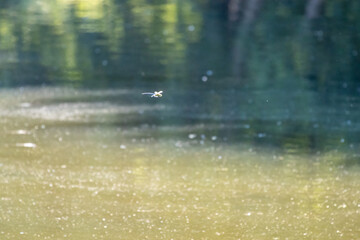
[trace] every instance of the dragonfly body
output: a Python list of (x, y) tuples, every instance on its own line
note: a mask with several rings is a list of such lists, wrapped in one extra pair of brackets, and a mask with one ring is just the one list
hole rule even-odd
[(156, 97), (154, 98), (162, 97), (162, 95), (163, 91), (154, 91), (156, 92), (151, 93), (153, 92), (146, 92), (141, 94), (146, 95), (151, 95), (151, 97)]

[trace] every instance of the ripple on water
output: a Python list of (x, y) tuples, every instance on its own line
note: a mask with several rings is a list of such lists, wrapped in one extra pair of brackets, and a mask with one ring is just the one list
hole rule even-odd
[(35, 148), (38, 146), (34, 143), (29, 142), (27, 143), (16, 143), (16, 147), (31, 148)]
[(10, 134), (17, 135), (27, 135), (31, 134), (31, 132), (27, 130), (21, 129), (17, 130), (15, 130), (10, 132)]

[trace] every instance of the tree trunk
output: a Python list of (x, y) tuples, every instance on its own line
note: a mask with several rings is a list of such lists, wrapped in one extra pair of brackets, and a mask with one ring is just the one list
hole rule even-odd
[(237, 21), (239, 18), (240, 13), (242, 4), (244, 0), (229, 0), (228, 4), (228, 8), (229, 20), (233, 22)]
[(308, 0), (306, 7), (306, 17), (309, 19), (313, 19), (319, 17), (320, 13), (320, 10), (322, 5), (324, 1), (325, 0)]
[(246, 71), (245, 73), (246, 65), (246, 60), (248, 52), (247, 47), (248, 42), (250, 38), (249, 33), (258, 14), (264, 0), (246, 0), (243, 10), (242, 8), (243, 14), (242, 19), (238, 27), (237, 33), (236, 42), (234, 46), (233, 59), (233, 69), (234, 75), (240, 79), (246, 76)]
[(263, 0), (248, 0), (247, 3), (246, 8), (244, 14), (244, 18), (243, 20), (245, 25), (248, 25), (252, 23), (255, 19), (256, 15), (258, 12), (262, 4)]

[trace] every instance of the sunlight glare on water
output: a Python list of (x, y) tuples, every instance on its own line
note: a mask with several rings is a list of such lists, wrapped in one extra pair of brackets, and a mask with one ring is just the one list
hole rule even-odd
[[(190, 239), (292, 240), (305, 239), (328, 240), (337, 239), (358, 240), (360, 220), (360, 82), (360, 34), (360, 4), (355, 1), (184, 0), (4, 0), (0, 2), (0, 239), (156, 239)], [(162, 98), (152, 98), (140, 93), (164, 90)]]
[[(121, 106), (122, 95), (132, 93), (124, 90), (74, 90), (63, 88), (27, 88), (4, 91), (0, 106), (1, 120), (0, 137), (0, 183), (1, 193), (0, 218), (1, 224), (0, 239), (318, 239), (355, 239), (359, 234), (360, 190), (359, 172), (344, 167), (345, 154), (338, 151), (312, 155), (308, 154), (294, 155), (268, 148), (262, 148), (249, 144), (236, 145), (222, 141), (214, 136), (196, 135), (188, 128), (170, 128), (146, 125), (146, 117), (154, 111), (160, 114), (175, 108), (165, 102), (151, 103), (147, 101), (129, 106)], [(143, 124), (133, 126), (128, 124), (127, 119), (138, 119), (145, 116)], [(30, 103), (25, 107), (21, 104)]]

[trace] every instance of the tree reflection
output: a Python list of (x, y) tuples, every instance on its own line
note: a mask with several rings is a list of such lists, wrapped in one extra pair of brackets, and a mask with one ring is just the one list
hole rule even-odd
[[(293, 119), (290, 129), (282, 127), (272, 132), (285, 135), (297, 128), (308, 131), (303, 139), (311, 144), (316, 137), (310, 127), (322, 120), (323, 115), (334, 117), (326, 113), (328, 104), (337, 109), (347, 109), (353, 111), (351, 96), (357, 96), (359, 91), (359, 34), (360, 4), (356, 1), (322, 0), (296, 1), (226, 0), (171, 1), (161, 0), (152, 1), (138, 0), (129, 1), (103, 0), (87, 1), (83, 0), (20, 0), (16, 1), (1, 1), (0, 6), (0, 58), (1, 66), (0, 85), (6, 87), (30, 85), (65, 85), (83, 87), (102, 87), (125, 86), (134, 88), (169, 89), (174, 94), (167, 102), (179, 107), (182, 118), (168, 117), (166, 121), (173, 124), (189, 121), (194, 123), (209, 119), (227, 124), (227, 119), (234, 121), (250, 121), (255, 127), (244, 131), (255, 136), (264, 129), (260, 122), (282, 122)], [(340, 102), (336, 99), (342, 96), (349, 97), (347, 102)], [(348, 120), (345, 115), (337, 118), (344, 122)]]

